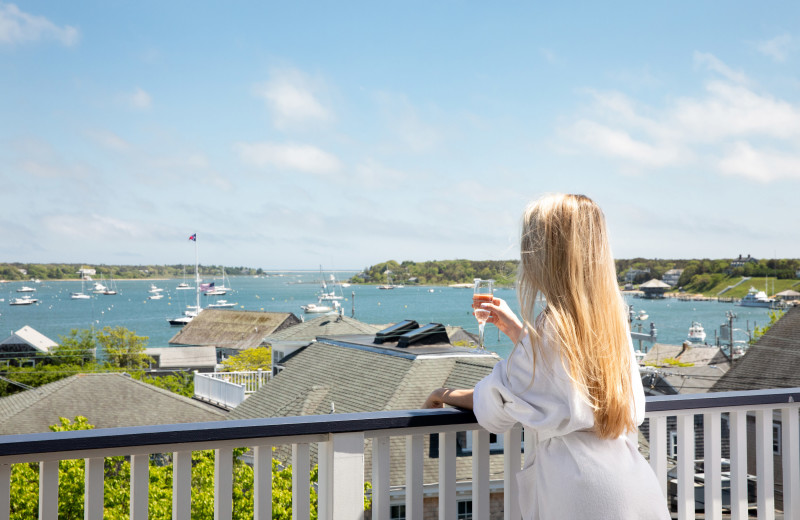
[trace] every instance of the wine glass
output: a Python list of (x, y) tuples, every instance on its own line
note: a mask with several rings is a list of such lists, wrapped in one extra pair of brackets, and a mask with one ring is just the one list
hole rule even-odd
[(474, 278), (474, 288), (473, 299), (474, 313), (479, 325), (479, 346), (480, 350), (484, 350), (484, 331), (486, 322), (490, 315), (490, 310), (479, 307), (483, 303), (493, 303), (493, 288), (494, 280), (490, 279), (484, 279)]

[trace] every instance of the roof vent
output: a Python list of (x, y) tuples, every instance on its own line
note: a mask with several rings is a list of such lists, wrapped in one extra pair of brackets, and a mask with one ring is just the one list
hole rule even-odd
[(414, 344), (423, 345), (427, 345), (439, 343), (449, 343), (449, 338), (445, 328), (442, 324), (436, 323), (430, 323), (419, 328), (405, 333), (398, 340), (397, 348), (406, 348)]
[(411, 320), (404, 320), (393, 325), (376, 333), (374, 341), (375, 344), (382, 344), (386, 342), (390, 342), (397, 341), (399, 337), (408, 332), (419, 328), (419, 324), (415, 321)]

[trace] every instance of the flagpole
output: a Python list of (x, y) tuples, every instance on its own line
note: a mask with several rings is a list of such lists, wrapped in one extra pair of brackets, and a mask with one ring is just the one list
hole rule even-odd
[(200, 309), (200, 300), (199, 296), (200, 292), (199, 262), (198, 245), (197, 241), (196, 232), (194, 236), (196, 259), (195, 281), (196, 285), (196, 311), (199, 315)]

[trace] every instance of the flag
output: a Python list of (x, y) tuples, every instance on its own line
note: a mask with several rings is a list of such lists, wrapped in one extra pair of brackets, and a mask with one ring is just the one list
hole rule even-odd
[(189, 238), (189, 240), (196, 241), (196, 233), (194, 234), (192, 234)]
[(215, 283), (213, 282), (209, 283), (204, 283), (200, 284), (200, 290), (203, 292), (207, 292), (213, 290)]

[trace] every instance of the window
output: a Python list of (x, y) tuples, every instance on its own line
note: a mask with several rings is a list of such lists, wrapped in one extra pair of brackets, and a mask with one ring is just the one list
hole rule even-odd
[(669, 442), (668, 451), (670, 456), (677, 459), (678, 453), (678, 449), (677, 442), (678, 436), (677, 431), (669, 431)]
[[(492, 433), (489, 433), (489, 440), (490, 444), (489, 448), (491, 454), (496, 454), (503, 453), (503, 444), (504, 446), (503, 436)], [(472, 454), (472, 431), (466, 431), (465, 442), (463, 446), (463, 453)]]
[(390, 505), (390, 520), (406, 520), (405, 504), (401, 504), (399, 505)]
[(781, 423), (777, 422), (773, 422), (772, 428), (773, 434), (772, 444), (773, 446), (773, 455), (781, 455), (781, 444), (782, 440), (781, 438), (782, 434), (781, 429)]
[(457, 520), (472, 520), (472, 500), (466, 501), (459, 501), (457, 504)]

